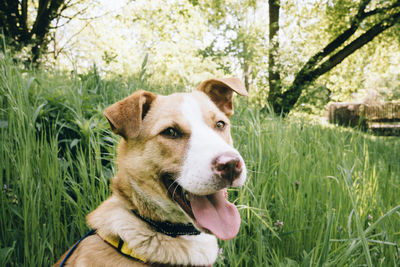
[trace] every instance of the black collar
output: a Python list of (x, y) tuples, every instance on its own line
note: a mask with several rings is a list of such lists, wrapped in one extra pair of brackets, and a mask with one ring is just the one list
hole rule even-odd
[(161, 222), (150, 220), (152, 219), (145, 218), (138, 214), (137, 211), (133, 210), (132, 211), (135, 215), (136, 216), (148, 224), (154, 229), (158, 232), (159, 232), (172, 237), (175, 237), (183, 235), (199, 235), (201, 232), (194, 227), (192, 223), (185, 224), (177, 223), (171, 223), (167, 221)]

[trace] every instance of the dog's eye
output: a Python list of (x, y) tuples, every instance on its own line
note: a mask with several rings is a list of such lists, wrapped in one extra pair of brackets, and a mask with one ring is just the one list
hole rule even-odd
[(167, 137), (172, 138), (177, 138), (181, 136), (182, 135), (180, 131), (177, 129), (173, 127), (168, 127), (167, 129), (163, 130), (160, 134)]
[(216, 123), (216, 127), (219, 129), (223, 129), (225, 126), (225, 122), (223, 121), (219, 121)]

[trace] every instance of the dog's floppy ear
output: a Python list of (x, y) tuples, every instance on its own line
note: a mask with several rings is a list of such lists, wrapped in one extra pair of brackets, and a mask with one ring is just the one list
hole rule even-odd
[(105, 109), (104, 114), (108, 120), (110, 124), (111, 128), (113, 132), (120, 135), (125, 139), (132, 139), (136, 138), (139, 134), (141, 127), (142, 121), (150, 108), (151, 104), (156, 97), (156, 95), (146, 91), (140, 90), (132, 94), (126, 98), (116, 103)]
[(210, 79), (202, 82), (196, 89), (199, 90), (207, 94), (210, 98), (222, 112), (224, 112), (229, 118), (233, 113), (233, 101), (232, 99), (233, 95), (233, 91), (240, 95), (247, 96), (248, 93), (243, 83), (239, 78), (232, 77), (230, 78)]

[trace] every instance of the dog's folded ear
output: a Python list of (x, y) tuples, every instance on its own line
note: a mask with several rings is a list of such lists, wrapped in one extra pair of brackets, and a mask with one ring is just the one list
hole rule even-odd
[(113, 132), (120, 135), (127, 140), (136, 138), (139, 134), (141, 127), (142, 121), (150, 108), (152, 103), (157, 96), (147, 91), (139, 90), (132, 94), (126, 98), (116, 103), (105, 109), (104, 114), (110, 124), (111, 128)]
[(233, 91), (240, 95), (247, 96), (248, 93), (243, 83), (239, 78), (232, 77), (230, 78), (210, 79), (202, 82), (197, 88), (197, 89), (207, 94), (210, 98), (222, 112), (224, 112), (229, 118), (233, 113)]

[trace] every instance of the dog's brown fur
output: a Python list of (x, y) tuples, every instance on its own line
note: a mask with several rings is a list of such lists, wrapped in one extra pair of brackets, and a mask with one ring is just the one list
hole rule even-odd
[[(177, 104), (182, 102), (183, 94), (175, 94), (168, 96), (157, 96), (147, 91), (137, 91), (125, 99), (116, 103), (105, 110), (105, 115), (109, 121), (113, 131), (122, 136), (118, 149), (118, 155), (117, 159), (118, 171), (112, 182), (111, 187), (113, 194), (96, 209), (87, 216), (88, 225), (105, 236), (115, 237), (119, 236), (138, 254), (143, 256), (150, 262), (159, 262), (171, 265), (189, 266), (194, 265), (201, 266), (213, 264), (216, 255), (211, 255), (218, 250), (216, 239), (212, 235), (204, 234), (199, 237), (188, 238), (182, 237), (170, 237), (155, 231), (147, 224), (132, 214), (131, 210), (135, 210), (143, 217), (158, 221), (169, 221), (173, 223), (190, 223), (190, 219), (183, 211), (168, 195), (166, 188), (160, 180), (160, 176), (164, 173), (179, 173), (187, 149), (191, 128), (176, 108)], [(233, 112), (232, 103), (232, 92), (235, 91), (243, 95), (248, 94), (239, 79), (231, 78), (229, 79), (215, 79), (204, 82), (198, 87), (198, 91), (192, 93), (194, 97), (200, 101), (204, 116), (204, 121), (211, 127), (218, 116), (228, 119)], [(147, 266), (141, 262), (124, 257), (97, 235), (92, 235), (82, 241), (67, 262), (67, 266)], [(159, 133), (173, 122), (179, 124), (180, 130), (186, 134), (180, 139), (163, 138)], [(220, 135), (228, 144), (232, 143), (229, 129)], [(54, 266), (59, 266), (66, 255), (65, 253)]]

